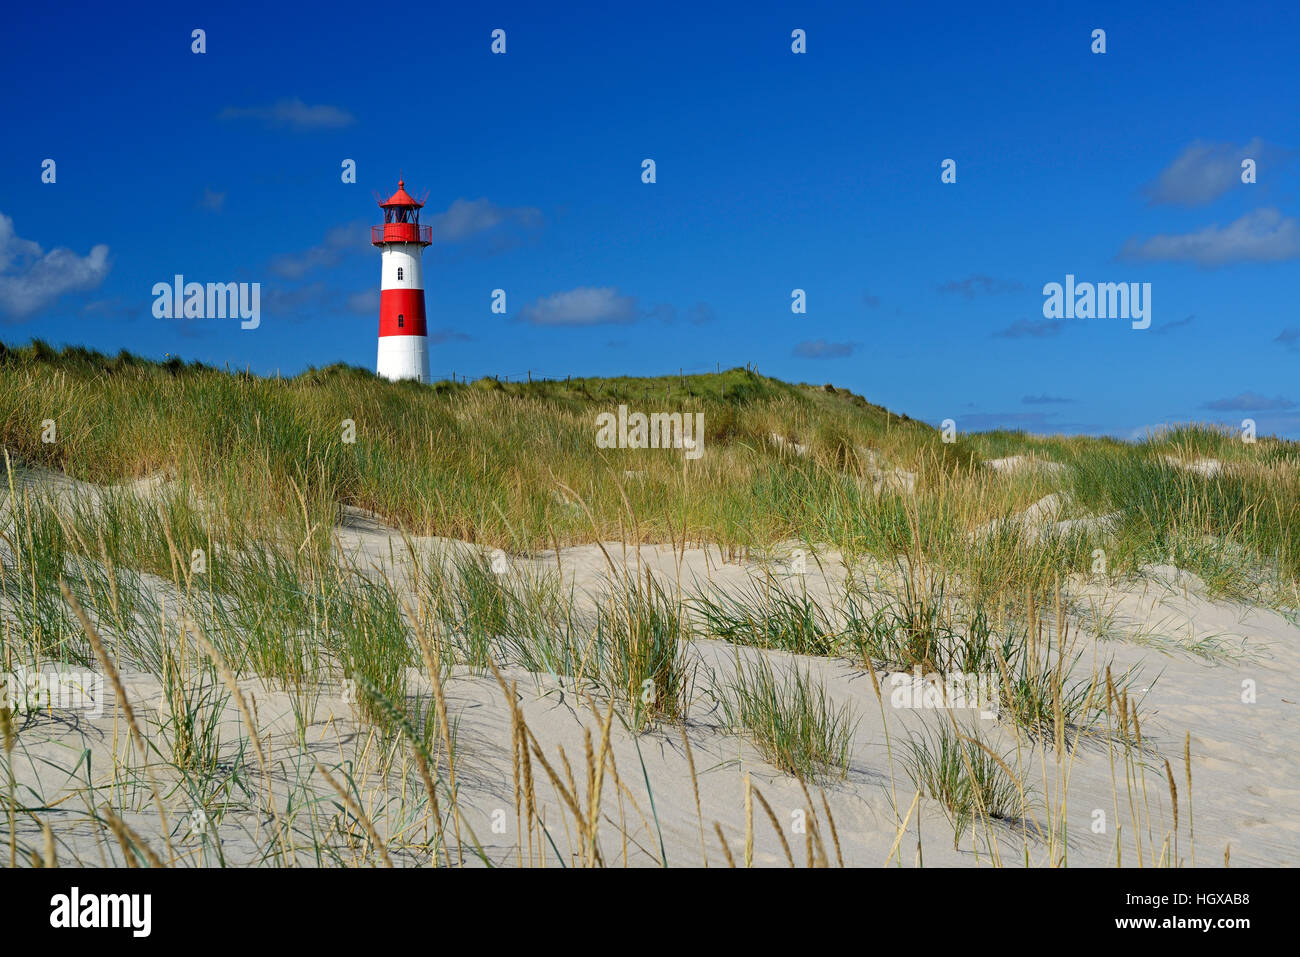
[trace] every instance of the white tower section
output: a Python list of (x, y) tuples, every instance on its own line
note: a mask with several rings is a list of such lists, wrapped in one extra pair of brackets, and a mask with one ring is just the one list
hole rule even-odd
[(421, 257), (422, 247), (416, 243), (387, 243), (382, 248), (381, 297), (381, 327), (378, 342), (376, 370), (378, 375), (389, 380), (415, 379), (426, 383), (431, 381), (424, 304)]

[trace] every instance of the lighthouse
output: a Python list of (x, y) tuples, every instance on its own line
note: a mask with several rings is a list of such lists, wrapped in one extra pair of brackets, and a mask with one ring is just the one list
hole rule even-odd
[(421, 262), (422, 249), (431, 244), (431, 226), (419, 224), (419, 211), (425, 203), (417, 201), (405, 191), (403, 181), (399, 180), (397, 192), (379, 204), (384, 211), (384, 224), (372, 227), (372, 245), (381, 248), (381, 299), (376, 373), (389, 380), (413, 379), (426, 383), (430, 379), (425, 307)]

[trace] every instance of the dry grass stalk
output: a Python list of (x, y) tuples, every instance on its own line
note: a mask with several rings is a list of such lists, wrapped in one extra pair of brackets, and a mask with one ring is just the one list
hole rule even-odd
[(221, 653), (198, 628), (187, 622), (185, 628), (190, 630), (202, 650), (212, 661), (235, 702), (245, 728), (248, 732), (262, 773), (267, 803), (274, 822), (276, 838), (286, 859), (291, 859), (285, 836), (286, 830), (280, 819), (270, 777), (270, 758), (258, 733), (256, 720), (238, 684), (236, 677)]
[(752, 867), (754, 840), (753, 815), (753, 788), (750, 774), (747, 772), (745, 778), (744, 810), (745, 814), (745, 836), (744, 865), (747, 869)]
[(907, 813), (903, 818), (897, 831), (894, 842), (886, 856), (886, 862), (892, 857), (898, 849), (912, 815), (915, 811), (919, 803), (922, 791), (918, 789), (915, 795), (912, 803)]
[(827, 801), (824, 790), (819, 789), (823, 805), (827, 815), (828, 825), (832, 838), (838, 866), (842, 869), (845, 865), (841, 849), (840, 841), (832, 812)]
[(778, 837), (784, 853), (791, 868), (796, 866), (788, 843), (784, 835), (779, 821), (768, 802), (757, 788), (752, 788), (752, 792), (762, 806)]
[(432, 687), (441, 738), (447, 754), (449, 787), (451, 795), (453, 823), (456, 840), (458, 863), (463, 864), (463, 841), (461, 835), (461, 818), (456, 780), (454, 753), (451, 740), (448, 711), (439, 672), (430, 642), (418, 617), (413, 612), (408, 603), (403, 599), (403, 606), (409, 619), (415, 623), (415, 632), (422, 656)]
[(1184, 761), (1187, 790), (1187, 796), (1189, 831), (1189, 841), (1191, 849), (1191, 866), (1195, 868), (1194, 816), (1192, 802), (1192, 775), (1190, 757), (1190, 731), (1186, 731), (1185, 735), (1184, 750)]
[(60, 579), (60, 588), (65, 599), (73, 609), (79, 620), (96, 656), (114, 688), (119, 703), (126, 718), (132, 738), (143, 761), (146, 774), (162, 827), (170, 861), (174, 863), (175, 853), (170, 838), (170, 827), (162, 798), (152, 771), (148, 749), (118, 672), (107, 652), (101, 638), (82, 607), (64, 581)]
[(378, 852), (385, 867), (392, 868), (393, 862), (384, 844), (370, 820), (350, 794), (343, 788), (338, 783), (318, 761), (314, 766), (344, 803), (345, 807), (362, 826), (370, 840), (372, 845)]
[(106, 805), (102, 809), (103, 815), (111, 830), (117, 838), (126, 856), (128, 867), (138, 867), (131, 849), (132, 844), (143, 853), (151, 868), (164, 868), (164, 864), (143, 839)]
[(704, 835), (704, 830), (702, 818), (702, 808), (697, 775), (691, 747), (684, 723), (679, 726), (690, 773), (694, 799), (697, 810), (703, 866), (707, 869), (709, 865)]
[(728, 867), (734, 869), (736, 864), (719, 823), (715, 820), (714, 825), (714, 829), (723, 851)]

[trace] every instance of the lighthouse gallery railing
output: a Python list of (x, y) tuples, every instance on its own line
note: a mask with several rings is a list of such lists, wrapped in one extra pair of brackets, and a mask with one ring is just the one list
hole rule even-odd
[(418, 225), (411, 223), (389, 223), (372, 226), (372, 244), (403, 242), (421, 243), (426, 245), (431, 244), (431, 225)]

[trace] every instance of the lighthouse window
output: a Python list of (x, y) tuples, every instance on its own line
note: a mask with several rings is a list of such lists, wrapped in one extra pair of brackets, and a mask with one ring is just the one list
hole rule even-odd
[(398, 320), (398, 328), (404, 328), (404, 315), (399, 313)]
[(403, 267), (398, 267), (397, 270), (397, 277), (396, 277), (399, 281), (403, 279)]

